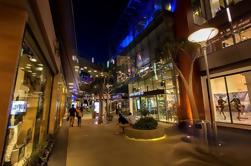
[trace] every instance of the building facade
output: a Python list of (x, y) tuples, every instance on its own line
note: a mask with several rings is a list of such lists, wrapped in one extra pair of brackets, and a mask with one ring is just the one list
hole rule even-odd
[(1, 52), (0, 57), (0, 74), (2, 83), (0, 90), (1, 98), (0, 107), (1, 111), (0, 128), (0, 146), (1, 164), (6, 165), (23, 165), (26, 160), (37, 150), (43, 145), (50, 134), (54, 134), (62, 122), (62, 118), (64, 114), (67, 94), (67, 90), (65, 76), (61, 63), (62, 52), (60, 50), (54, 27), (49, 1), (12, 1), (0, 0), (0, 22), (1, 26), (0, 39), (0, 48)]
[[(250, 128), (251, 120), (251, 103), (250, 94), (251, 60), (250, 51), (251, 47), (250, 43), (251, 33), (251, 25), (250, 20), (251, 6), (249, 1), (245, 0), (231, 0), (227, 1), (223, 0), (216, 0), (212, 1), (206, 1), (202, 3), (192, 4), (193, 14), (193, 23), (202, 26), (211, 26), (219, 29), (219, 33), (217, 37), (209, 41), (208, 42), (207, 50), (210, 70), (211, 74), (211, 80), (212, 92), (211, 97), (213, 104), (213, 108), (211, 108), (215, 115), (215, 120), (218, 125), (240, 128)], [(199, 62), (201, 74), (203, 97), (205, 105), (206, 117), (210, 121), (210, 115), (208, 93), (208, 89), (206, 85), (205, 70), (204, 59), (200, 57)], [(222, 105), (220, 101), (223, 98), (224, 104)], [(205, 20), (202, 22), (197, 20)]]
[[(177, 7), (174, 16), (176, 40), (187, 38), (191, 33), (202, 28), (209, 27), (214, 27), (219, 30), (219, 34), (211, 40), (207, 41), (207, 54), (211, 78), (210, 80), (212, 93), (209, 94), (208, 83), (206, 75), (206, 67), (204, 58), (201, 55), (195, 63), (194, 80), (193, 89), (197, 105), (204, 112), (200, 112), (200, 118), (211, 122), (215, 120), (218, 126), (224, 126), (240, 128), (250, 128), (250, 100), (249, 96), (250, 92), (250, 58), (249, 51), (250, 47), (249, 43), (250, 37), (249, 30), (250, 32), (250, 11), (251, 7), (248, 1), (242, 0), (236, 0), (229, 1), (221, 0), (189, 1), (177, 1)], [(181, 53), (178, 62), (180, 68), (184, 75), (188, 78), (188, 72), (190, 69), (192, 58)], [(185, 95), (180, 97), (184, 107), (191, 102), (185, 99), (186, 92), (181, 89), (181, 93)], [(188, 107), (186, 112), (189, 113), (189, 109)], [(210, 104), (209, 96), (211, 100), (212, 104)]]
[[(167, 21), (168, 23), (172, 22), (172, 28), (164, 28), (159, 34), (157, 29), (162, 26), (156, 26), (150, 30), (156, 20), (151, 22), (144, 31), (141, 32), (124, 50), (124, 55), (130, 57), (133, 65), (129, 70), (131, 73), (131, 80), (129, 84), (130, 110), (137, 115), (137, 110), (146, 109), (150, 111), (152, 115), (158, 119), (172, 122), (183, 121), (183, 120), (190, 121), (197, 119), (211, 121), (214, 119), (218, 125), (241, 128), (250, 128), (250, 57), (249, 53), (250, 47), (250, 3), (246, 0), (214, 0), (196, 1), (186, 0), (180, 1), (176, 0), (174, 4), (175, 8), (171, 15), (172, 21)], [(205, 27), (215, 27), (219, 30), (219, 34), (214, 38), (207, 42), (207, 52), (211, 77), (212, 93), (210, 95), (207, 86), (205, 59), (201, 56), (195, 61), (193, 69), (193, 79), (192, 90), (198, 111), (198, 117), (194, 117), (191, 107), (191, 100), (180, 76), (168, 59), (168, 55), (164, 52), (162, 56), (164, 45), (161, 39), (177, 41), (186, 40), (191, 33)], [(189, 75), (193, 61), (193, 53), (186, 54), (182, 52), (179, 52), (175, 63), (187, 81), (189, 81)], [(175, 118), (168, 119), (174, 114), (169, 114), (169, 110), (176, 110)], [(212, 100), (213, 107), (211, 109), (208, 95)], [(173, 91), (168, 91), (168, 86), (175, 87)], [(168, 9), (168, 0), (163, 9)], [(161, 70), (161, 66), (165, 67), (169, 70)], [(167, 82), (168, 78), (172, 78), (170, 83)], [(220, 104), (220, 99), (222, 99), (224, 104)], [(161, 110), (164, 110), (164, 116), (162, 115)], [(169, 18), (164, 17), (166, 21)], [(165, 38), (166, 34), (170, 35)]]
[[(155, 1), (151, 8), (147, 8), (145, 13), (139, 19), (135, 26), (133, 23), (128, 33), (135, 34), (131, 36), (132, 41), (129, 40), (130, 34), (119, 44), (119, 48), (125, 47), (117, 59), (117, 64), (119, 61), (119, 69), (117, 72), (117, 83), (128, 84), (129, 110), (131, 112), (136, 116), (140, 117), (143, 110), (147, 110), (151, 116), (160, 121), (169, 122), (173, 123), (178, 121), (177, 110), (178, 110), (179, 94), (178, 78), (172, 63), (162, 50), (168, 41), (172, 41), (175, 37), (174, 33), (173, 14), (175, 5), (173, 5), (173, 1)], [(138, 29), (139, 24), (141, 24), (141, 30)], [(122, 59), (125, 63), (121, 64)]]

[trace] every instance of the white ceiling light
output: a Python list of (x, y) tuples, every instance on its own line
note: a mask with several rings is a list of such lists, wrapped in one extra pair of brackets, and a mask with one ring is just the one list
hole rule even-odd
[(67, 84), (73, 86), (75, 84), (73, 83), (69, 83)]
[(37, 59), (33, 57), (31, 57), (30, 60), (32, 62), (37, 62)]
[(43, 67), (37, 67), (36, 70), (39, 71), (43, 71)]
[(43, 67), (43, 64), (38, 64), (38, 66)]

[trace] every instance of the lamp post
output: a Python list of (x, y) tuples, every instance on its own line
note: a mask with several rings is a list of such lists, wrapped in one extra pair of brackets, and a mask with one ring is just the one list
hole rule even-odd
[[(215, 141), (217, 140), (217, 128), (215, 122), (215, 114), (213, 110), (213, 104), (211, 84), (210, 79), (210, 75), (208, 63), (207, 52), (206, 48), (207, 44), (207, 41), (213, 38), (218, 34), (219, 30), (217, 28), (211, 27), (207, 27), (209, 28), (203, 28), (196, 31), (189, 35), (188, 40), (191, 42), (200, 44), (204, 58), (205, 62), (206, 72), (208, 84), (209, 99), (209, 103), (211, 108), (209, 108), (210, 112), (211, 120), (211, 130), (210, 134), (212, 137), (213, 141)], [(217, 142), (213, 142), (215, 143)]]

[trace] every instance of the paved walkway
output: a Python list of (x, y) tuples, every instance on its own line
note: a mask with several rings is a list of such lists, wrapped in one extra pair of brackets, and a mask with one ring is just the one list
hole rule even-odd
[[(146, 166), (233, 166), (238, 165), (242, 166), (251, 164), (244, 164), (247, 160), (247, 156), (238, 158), (241, 153), (241, 149), (237, 148), (232, 145), (218, 151), (214, 151), (214, 155), (208, 153), (205, 147), (190, 143), (187, 143), (182, 140), (183, 135), (169, 127), (167, 131), (167, 137), (165, 140), (154, 142), (136, 142), (127, 139), (121, 135), (116, 135), (117, 127), (114, 123), (99, 125), (94, 125), (93, 121), (85, 119), (81, 128), (77, 127), (73, 127), (69, 129), (67, 153), (67, 157), (63, 159), (63, 151), (59, 160), (55, 160), (56, 157), (52, 156), (50, 160), (54, 160), (54, 162), (50, 162), (48, 166), (57, 166), (56, 161), (61, 163), (66, 160), (66, 166), (137, 166), (141, 165)], [(242, 159), (246, 159), (242, 162), (238, 159)], [(238, 151), (234, 153), (233, 148)], [(246, 147), (247, 151), (251, 148)], [(63, 164), (57, 164), (63, 166), (65, 163)], [(61, 141), (61, 146), (64, 147)], [(246, 153), (248, 156), (250, 153)], [(65, 135), (61, 135), (60, 137)]]
[(48, 164), (48, 166), (66, 166), (67, 153), (68, 139), (68, 123), (66, 122), (64, 122), (62, 127), (59, 130), (57, 134), (56, 139), (55, 145), (53, 149), (52, 154), (50, 157)]

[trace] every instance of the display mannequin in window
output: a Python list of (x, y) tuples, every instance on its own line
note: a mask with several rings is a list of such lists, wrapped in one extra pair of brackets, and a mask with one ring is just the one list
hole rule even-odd
[(221, 95), (218, 100), (218, 109), (220, 112), (220, 114), (222, 114), (224, 118), (224, 120), (226, 120), (226, 116), (224, 112), (224, 109), (225, 105), (223, 105), (227, 102), (224, 100), (223, 99)]
[(238, 114), (237, 119), (240, 120), (241, 109), (242, 107), (240, 100), (235, 94), (233, 97), (233, 98), (230, 103), (233, 103), (234, 108), (237, 110)]

